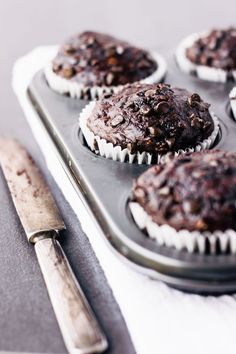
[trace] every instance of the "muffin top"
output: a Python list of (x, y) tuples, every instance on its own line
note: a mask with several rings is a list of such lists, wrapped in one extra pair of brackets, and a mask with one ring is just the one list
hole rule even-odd
[(206, 36), (198, 39), (191, 47), (186, 50), (186, 55), (188, 59), (192, 62), (196, 64), (208, 66), (229, 71), (236, 69), (236, 28), (230, 27), (231, 28), (221, 30), (217, 29), (213, 30)]
[(52, 68), (54, 72), (64, 78), (73, 80), (82, 84), (87, 87), (100, 86), (116, 86), (141, 80), (151, 75), (157, 68), (157, 63), (147, 51), (135, 47), (126, 42), (117, 39), (111, 36), (95, 32), (86, 31), (69, 39), (60, 49), (52, 64)]
[(131, 153), (142, 152), (157, 153), (162, 155), (168, 152), (195, 146), (209, 136), (215, 127), (211, 116), (209, 112), (209, 104), (202, 101), (198, 94), (194, 93), (192, 94), (183, 89), (177, 88), (173, 88), (166, 84), (155, 84), (151, 85), (138, 83), (127, 85), (116, 94), (106, 95), (100, 100), (96, 104), (91, 114), (88, 118), (87, 123), (88, 128), (96, 135), (102, 138), (116, 146), (127, 147)]
[(199, 152), (190, 154), (182, 155), (166, 164), (155, 166), (149, 169), (138, 178), (133, 187), (133, 199), (141, 205), (144, 209), (158, 225), (167, 224), (173, 227), (177, 230), (184, 229), (191, 231), (210, 231), (232, 229), (236, 230), (236, 154), (218, 150), (213, 151)]

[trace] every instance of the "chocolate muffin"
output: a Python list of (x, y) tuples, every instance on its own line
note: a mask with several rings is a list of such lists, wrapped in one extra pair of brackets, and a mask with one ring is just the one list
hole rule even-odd
[[(185, 238), (185, 243), (190, 242), (193, 235), (193, 242), (197, 242), (195, 238), (201, 235), (212, 242), (215, 241), (215, 249), (217, 246), (218, 238), (224, 238), (224, 248), (226, 242), (227, 234), (229, 238), (236, 235), (236, 154), (218, 150), (205, 152), (197, 152), (172, 159), (169, 163), (161, 165), (157, 165), (149, 169), (138, 178), (133, 187), (132, 201), (138, 205), (150, 219), (152, 223), (159, 226), (163, 225), (167, 225), (167, 238), (173, 236), (169, 229), (174, 230), (174, 238), (184, 232)], [(136, 212), (135, 218), (138, 219), (140, 211)]]
[(231, 27), (226, 29), (214, 29), (208, 33), (199, 35), (192, 35), (182, 42), (177, 52), (177, 60), (181, 68), (185, 71), (191, 71), (201, 78), (216, 81), (236, 80), (236, 28)]
[(45, 71), (46, 77), (50, 86), (57, 91), (64, 93), (68, 91), (70, 95), (79, 97), (90, 93), (91, 97), (95, 95), (94, 90), (97, 96), (104, 91), (109, 92), (113, 89), (129, 83), (138, 82), (144, 80), (148, 82), (156, 82), (163, 78), (165, 71), (165, 65), (161, 57), (153, 53), (153, 55), (146, 51), (133, 46), (126, 42), (117, 39), (108, 35), (90, 31), (86, 31), (71, 38), (60, 47), (56, 56)]
[[(132, 158), (140, 163), (160, 162), (161, 157), (171, 152), (173, 153), (190, 148), (199, 150), (209, 148), (213, 143), (217, 134), (218, 128), (217, 120), (209, 110), (209, 104), (204, 102), (198, 94), (189, 92), (183, 89), (170, 87), (170, 85), (164, 84), (129, 84), (117, 93), (106, 95), (95, 103), (91, 103), (82, 114), (80, 120), (81, 128), (90, 148), (95, 151), (106, 157), (106, 144), (109, 149), (109, 157), (113, 158), (112, 153), (114, 148), (119, 148), (121, 152), (125, 152), (127, 158)], [(100, 149), (100, 143), (102, 140), (102, 148)], [(116, 159), (123, 160), (116, 155)]]

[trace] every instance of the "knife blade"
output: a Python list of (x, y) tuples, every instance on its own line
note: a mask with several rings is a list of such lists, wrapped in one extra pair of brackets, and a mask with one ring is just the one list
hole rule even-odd
[(40, 172), (27, 151), (14, 140), (0, 139), (0, 160), (3, 172), (8, 184), (14, 204), (24, 229), (29, 241), (33, 242), (33, 237), (38, 234), (52, 230), (56, 230), (59, 231), (65, 228), (65, 226), (55, 202)]
[(59, 231), (65, 229), (65, 225), (51, 193), (41, 173), (32, 158), (24, 148), (15, 140), (4, 138), (0, 138), (0, 163), (5, 177), (16, 209), (29, 242), (34, 244), (35, 250), (57, 320), (68, 351), (71, 354), (78, 353), (76, 354), (96, 353), (103, 352), (108, 346), (106, 338), (98, 323), (92, 310), (79, 284), (75, 277), (67, 259), (57, 239)]

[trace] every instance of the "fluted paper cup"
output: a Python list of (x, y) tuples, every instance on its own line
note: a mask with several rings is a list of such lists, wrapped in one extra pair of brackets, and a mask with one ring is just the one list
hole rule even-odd
[(236, 253), (236, 231), (231, 229), (224, 231), (204, 232), (194, 231), (190, 231), (183, 229), (179, 231), (168, 225), (157, 225), (140, 205), (136, 202), (130, 202), (129, 205), (134, 221), (141, 230), (145, 230), (148, 236), (160, 245), (164, 245), (168, 247), (172, 247), (178, 250), (185, 250), (190, 253), (196, 252), (202, 254), (207, 254), (205, 253), (214, 254), (219, 253), (224, 254), (229, 251), (232, 255)]

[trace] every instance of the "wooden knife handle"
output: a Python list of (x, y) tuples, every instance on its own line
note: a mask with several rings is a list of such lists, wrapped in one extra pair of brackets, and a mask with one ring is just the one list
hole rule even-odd
[(77, 281), (62, 249), (58, 241), (54, 238), (40, 238), (35, 244), (35, 249), (37, 256), (44, 278), (52, 305), (59, 324), (60, 329), (69, 353), (72, 354), (99, 353), (104, 351), (108, 345), (105, 337), (99, 326), (82, 290)]

